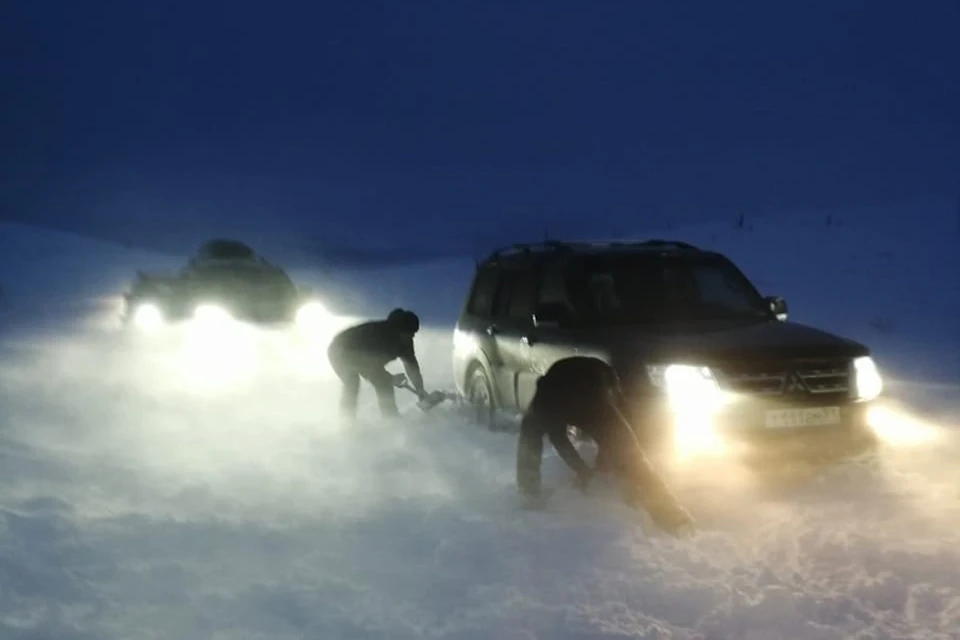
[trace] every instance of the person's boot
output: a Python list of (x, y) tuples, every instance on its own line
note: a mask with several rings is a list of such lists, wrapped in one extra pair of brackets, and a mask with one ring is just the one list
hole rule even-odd
[(347, 426), (351, 426), (355, 424), (357, 416), (357, 398), (345, 393), (341, 398), (338, 417), (341, 425)]

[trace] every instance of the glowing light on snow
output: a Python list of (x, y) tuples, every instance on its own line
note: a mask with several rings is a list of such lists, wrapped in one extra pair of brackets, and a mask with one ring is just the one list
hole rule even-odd
[(907, 447), (928, 444), (938, 441), (942, 433), (939, 428), (926, 422), (913, 417), (904, 411), (886, 405), (871, 407), (868, 411), (868, 423), (870, 427), (885, 444), (897, 447)]
[(259, 362), (256, 336), (251, 328), (234, 320), (227, 310), (216, 305), (204, 304), (196, 309), (193, 322), (186, 328), (183, 345), (183, 365), (188, 382), (197, 389), (206, 390), (235, 385), (250, 378), (257, 370)]
[(326, 349), (333, 337), (349, 323), (351, 319), (333, 314), (320, 303), (312, 300), (299, 308), (295, 317), (295, 324), (300, 336), (304, 341), (304, 347), (307, 352), (308, 362), (316, 361), (320, 355), (322, 360), (326, 360)]
[(296, 331), (290, 336), (292, 348), (284, 350), (283, 364), (300, 374), (313, 378), (328, 378), (334, 375), (327, 356), (327, 350), (331, 341), (337, 333), (350, 326), (365, 321), (364, 318), (338, 315), (330, 312), (317, 303), (316, 307), (301, 309), (303, 316), (298, 313)]
[(712, 411), (699, 411), (693, 406), (691, 410), (684, 410), (676, 412), (674, 416), (674, 450), (679, 461), (685, 460), (702, 455), (721, 452), (725, 449), (723, 441), (714, 428)]

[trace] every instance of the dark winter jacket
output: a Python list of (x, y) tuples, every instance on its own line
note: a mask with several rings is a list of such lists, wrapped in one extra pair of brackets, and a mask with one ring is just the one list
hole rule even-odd
[(335, 366), (350, 368), (356, 371), (382, 369), (388, 363), (399, 358), (402, 362), (408, 377), (415, 388), (422, 389), (423, 383), (412, 334), (402, 332), (385, 320), (366, 322), (346, 329), (333, 338), (328, 349), (328, 357)]

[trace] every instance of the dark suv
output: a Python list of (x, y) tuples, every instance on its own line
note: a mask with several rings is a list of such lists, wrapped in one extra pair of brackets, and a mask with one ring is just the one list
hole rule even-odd
[(866, 346), (812, 327), (787, 321), (787, 307), (783, 298), (762, 296), (742, 271), (723, 255), (681, 242), (653, 240), (639, 243), (594, 244), (553, 242), (500, 249), (479, 263), (455, 330), (453, 363), (457, 389), (479, 409), (483, 422), (495, 429), (499, 412), (522, 412), (530, 403), (539, 377), (557, 360), (576, 355), (594, 356), (608, 363), (620, 376), (628, 403), (624, 408), (638, 435), (653, 455), (691, 455), (705, 450), (837, 454), (844, 456), (865, 451), (875, 443), (867, 422), (867, 409), (883, 388), (881, 378)]

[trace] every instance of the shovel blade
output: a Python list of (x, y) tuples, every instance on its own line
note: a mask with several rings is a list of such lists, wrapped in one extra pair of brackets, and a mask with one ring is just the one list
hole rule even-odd
[(447, 399), (448, 395), (442, 391), (434, 391), (418, 401), (417, 406), (421, 411), (427, 411), (433, 408)]

